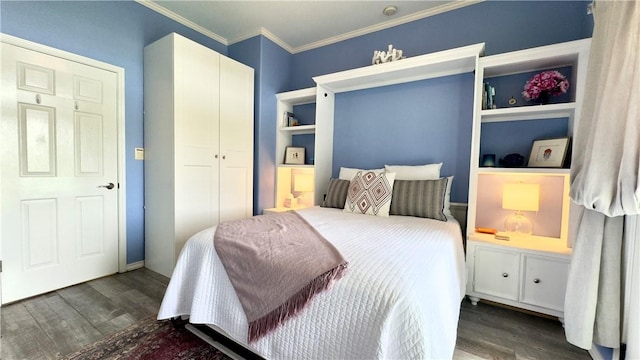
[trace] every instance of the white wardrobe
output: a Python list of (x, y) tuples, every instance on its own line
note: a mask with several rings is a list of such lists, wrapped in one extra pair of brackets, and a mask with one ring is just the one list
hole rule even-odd
[(253, 152), (254, 70), (251, 68), (177, 34), (173, 33), (145, 47), (144, 54), (144, 137), (145, 157), (144, 161), (145, 195), (145, 267), (164, 275), (170, 277), (181, 249), (188, 238), (199, 231), (225, 221), (253, 216)]

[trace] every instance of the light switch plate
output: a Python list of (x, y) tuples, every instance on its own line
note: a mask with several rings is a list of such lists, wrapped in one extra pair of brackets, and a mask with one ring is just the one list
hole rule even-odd
[(135, 148), (134, 153), (134, 159), (137, 160), (144, 160), (144, 148)]

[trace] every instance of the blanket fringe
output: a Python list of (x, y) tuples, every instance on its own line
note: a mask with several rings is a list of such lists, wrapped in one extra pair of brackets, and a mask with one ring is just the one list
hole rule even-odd
[(312, 298), (317, 294), (325, 290), (330, 288), (334, 281), (339, 279), (344, 275), (349, 262), (345, 262), (320, 275), (314, 279), (280, 306), (264, 316), (249, 323), (248, 336), (249, 342), (252, 342), (267, 334), (276, 328), (283, 322), (289, 318), (294, 316), (305, 307)]

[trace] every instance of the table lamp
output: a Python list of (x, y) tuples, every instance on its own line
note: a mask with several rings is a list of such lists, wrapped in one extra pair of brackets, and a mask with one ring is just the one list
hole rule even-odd
[(539, 196), (540, 184), (529, 184), (519, 183), (517, 184), (504, 184), (503, 188), (502, 209), (516, 210), (515, 214), (508, 216), (505, 221), (505, 231), (515, 233), (521, 235), (531, 235), (533, 232), (533, 223), (524, 215), (523, 211), (539, 211)]
[(307, 193), (314, 191), (314, 176), (310, 174), (298, 174), (294, 176), (294, 191), (300, 193), (297, 198), (297, 202), (299, 206), (311, 206), (312, 197), (307, 196)]

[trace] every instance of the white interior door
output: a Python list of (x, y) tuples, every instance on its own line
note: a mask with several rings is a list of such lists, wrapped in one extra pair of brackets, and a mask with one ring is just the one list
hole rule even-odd
[(112, 72), (8, 44), (2, 43), (1, 158), (1, 241), (3, 261), (2, 302), (6, 303), (117, 272), (118, 268), (118, 234), (117, 75)]

